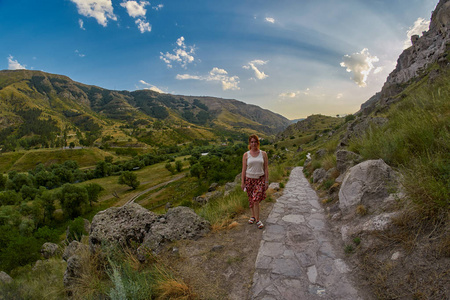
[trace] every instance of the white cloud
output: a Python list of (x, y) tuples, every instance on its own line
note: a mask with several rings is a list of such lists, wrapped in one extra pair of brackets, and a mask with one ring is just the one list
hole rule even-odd
[(283, 93), (279, 94), (279, 97), (286, 98), (295, 98), (297, 94), (296, 92), (285, 92), (287, 93)]
[(195, 60), (193, 55), (195, 54), (195, 46), (187, 46), (184, 41), (185, 41), (183, 36), (176, 40), (177, 48), (173, 49), (174, 54), (167, 52), (164, 55), (161, 51), (160, 59), (164, 61), (167, 65), (169, 69), (173, 67), (173, 62), (179, 63), (182, 67), (186, 69), (187, 65)]
[(357, 53), (353, 53), (352, 55), (345, 55), (343, 58), (343, 62), (340, 63), (341, 66), (346, 68), (346, 71), (353, 73), (353, 79), (360, 87), (364, 87), (368, 84), (366, 82), (370, 72), (374, 69), (373, 63), (380, 60), (375, 56), (371, 56), (367, 48), (364, 48), (361, 52)]
[(268, 62), (266, 61), (258, 60), (254, 60), (243, 66), (244, 69), (251, 69), (254, 71), (256, 79), (262, 80), (268, 77), (268, 75), (263, 72), (262, 72), (255, 66), (258, 65), (264, 65)]
[(14, 58), (11, 54), (8, 58), (8, 70), (13, 70), (26, 69), (25, 66), (26, 65), (21, 65), (18, 61), (13, 59)]
[(84, 23), (82, 19), (79, 19), (78, 21), (80, 28), (80, 29), (85, 30), (84, 25)]
[(270, 17), (266, 17), (265, 20), (265, 21), (273, 24), (274, 22), (275, 24), (275, 19)]
[(281, 93), (277, 96), (280, 98), (295, 98), (300, 96), (301, 95), (309, 95), (310, 93), (310, 88), (306, 88), (308, 89), (302, 91), (300, 90), (292, 92), (287, 92)]
[(99, 24), (105, 27), (107, 26), (108, 19), (115, 20), (116, 22), (117, 18), (113, 12), (113, 8), (111, 0), (70, 0), (77, 5), (78, 13), (84, 16), (88, 17), (92, 17), (96, 19)]
[(384, 70), (384, 67), (378, 67), (372, 72), (375, 74), (379, 73)]
[(427, 21), (422, 18), (418, 18), (414, 23), (414, 25), (409, 28), (406, 34), (407, 34), (407, 38), (405, 39), (403, 49), (407, 49), (408, 48), (412, 45), (411, 42), (411, 36), (416, 35), (421, 35), (423, 31), (427, 31), (429, 27), (431, 21)]
[(80, 57), (85, 57), (85, 54), (80, 53), (79, 50), (75, 50), (75, 53)]
[(343, 93), (338, 93), (336, 97), (337, 99), (341, 99), (343, 97)]
[(150, 32), (152, 28), (150, 24), (141, 19), (138, 19), (134, 22), (138, 25), (138, 29), (139, 29), (141, 33)]
[(139, 3), (136, 1), (125, 1), (119, 5), (123, 6), (122, 7), (126, 8), (127, 12), (129, 16), (134, 18), (141, 17), (145, 17), (147, 11), (144, 6), (150, 5), (150, 3), (146, 1), (140, 1)]
[(145, 80), (140, 80), (139, 82), (147, 87), (143, 88), (146, 89), (154, 91), (160, 93), (165, 93), (164, 91), (157, 87), (151, 84), (144, 81)]
[(154, 6), (151, 8), (155, 10), (157, 11), (161, 10), (164, 6), (163, 4), (158, 4), (160, 5)]
[(239, 85), (240, 81), (238, 76), (228, 76), (228, 72), (226, 70), (214, 67), (207, 76), (201, 76), (185, 74), (178, 74), (176, 77), (177, 80), (186, 80), (190, 79), (194, 80), (220, 82), (223, 90), (238, 90), (240, 89)]

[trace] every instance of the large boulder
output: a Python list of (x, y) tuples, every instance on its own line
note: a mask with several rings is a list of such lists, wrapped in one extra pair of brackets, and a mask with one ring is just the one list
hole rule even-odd
[(96, 247), (103, 245), (107, 245), (128, 247), (135, 243), (142, 243), (146, 234), (150, 229), (152, 225), (158, 218), (156, 214), (135, 203), (131, 203), (120, 207), (112, 207), (98, 213), (93, 217), (89, 239), (89, 243), (91, 251), (95, 251)]
[(59, 248), (57, 244), (48, 242), (47, 242), (43, 244), (41, 248), (41, 255), (46, 259), (50, 258), (56, 255), (58, 251)]
[(398, 187), (398, 181), (397, 176), (393, 170), (381, 159), (377, 160), (371, 160), (365, 161), (351, 168), (346, 174), (339, 192), (339, 207), (344, 213), (361, 204), (369, 208), (374, 208), (380, 203), (387, 199), (391, 192)]
[(148, 250), (157, 253), (161, 250), (166, 243), (172, 241), (186, 239), (196, 239), (206, 234), (210, 229), (210, 223), (197, 215), (191, 208), (180, 206), (168, 210), (166, 214), (158, 219), (155, 223), (153, 223), (142, 244), (138, 249), (139, 257), (142, 261), (142, 255)]
[(340, 174), (343, 174), (351, 167), (362, 161), (362, 157), (359, 155), (353, 152), (345, 150), (338, 150), (336, 153), (336, 167)]

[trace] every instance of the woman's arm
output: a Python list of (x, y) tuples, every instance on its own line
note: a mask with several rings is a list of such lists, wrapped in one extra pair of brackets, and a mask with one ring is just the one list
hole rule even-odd
[(265, 180), (265, 188), (267, 191), (268, 187), (269, 179), (268, 160), (268, 157), (266, 152), (264, 150), (263, 153), (264, 164)]
[(245, 177), (247, 166), (247, 152), (245, 152), (243, 156), (242, 163), (241, 183), (241, 189), (244, 190), (245, 186)]

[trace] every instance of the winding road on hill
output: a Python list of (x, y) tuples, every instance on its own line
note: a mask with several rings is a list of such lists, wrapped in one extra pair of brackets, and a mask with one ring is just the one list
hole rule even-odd
[(350, 269), (342, 258), (343, 254), (342, 247), (337, 246), (327, 223), (323, 208), (319, 204), (318, 197), (303, 174), (301, 167), (296, 167), (292, 171), (288, 182), (285, 187), (283, 195), (277, 200), (266, 222), (256, 261), (252, 287), (249, 295), (249, 299), (278, 300), (308, 300), (317, 299), (350, 300), (363, 299), (350, 279)]

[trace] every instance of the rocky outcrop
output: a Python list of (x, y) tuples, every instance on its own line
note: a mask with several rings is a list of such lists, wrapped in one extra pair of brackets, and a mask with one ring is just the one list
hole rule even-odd
[(376, 207), (385, 200), (387, 200), (392, 191), (398, 187), (398, 181), (397, 176), (393, 170), (381, 159), (377, 160), (371, 160), (365, 161), (349, 169), (345, 177), (339, 192), (339, 206), (342, 212), (345, 214), (352, 212), (357, 206), (362, 204), (368, 209)]
[(429, 30), (423, 34), (421, 38), (415, 38), (412, 46), (404, 50), (397, 61), (397, 65), (394, 71), (389, 75), (385, 84), (382, 89), (382, 98), (387, 98), (399, 92), (394, 86), (407, 82), (418, 75), (421, 70), (423, 70), (431, 64), (440, 60), (445, 61), (445, 53), (448, 49), (448, 45), (450, 42), (450, 0), (441, 0), (436, 7), (432, 15)]
[(40, 253), (46, 259), (50, 258), (56, 255), (58, 251), (59, 247), (57, 244), (47, 242), (42, 245)]
[(132, 243), (137, 243), (139, 244), (143, 242), (146, 234), (150, 229), (152, 225), (158, 218), (156, 214), (135, 203), (131, 203), (121, 207), (112, 207), (100, 212), (94, 216), (91, 226), (91, 230), (89, 238), (89, 244), (92, 252), (96, 248), (102, 245), (109, 245), (127, 247), (131, 246)]
[(177, 240), (188, 239), (196, 239), (206, 234), (210, 229), (210, 224), (205, 220), (196, 214), (191, 208), (180, 206), (171, 209), (163, 216), (160, 217), (157, 221), (153, 223), (145, 237), (144, 241), (138, 250), (139, 256), (138, 256), (141, 260), (145, 259), (145, 254), (148, 250), (157, 253), (169, 242)]

